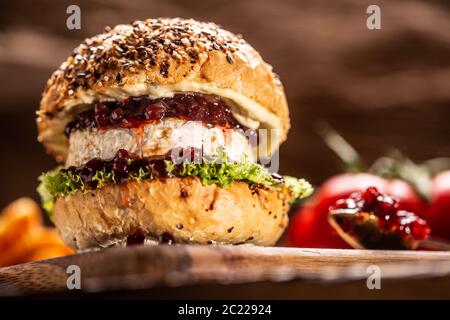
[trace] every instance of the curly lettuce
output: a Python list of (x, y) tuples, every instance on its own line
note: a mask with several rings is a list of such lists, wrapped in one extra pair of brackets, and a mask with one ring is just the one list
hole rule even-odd
[(258, 184), (267, 185), (273, 185), (276, 181), (272, 176), (269, 171), (260, 165), (248, 162), (246, 157), (243, 157), (242, 162), (230, 162), (228, 161), (225, 153), (220, 153), (219, 156), (211, 161), (191, 162), (184, 162), (180, 165), (177, 165), (169, 161), (165, 161), (167, 171), (172, 175), (178, 177), (183, 177), (194, 176), (199, 178), (204, 185), (216, 184), (223, 188), (227, 188), (231, 186), (234, 181), (241, 181)]
[(289, 176), (285, 176), (283, 177), (284, 181), (284, 185), (291, 193), (293, 202), (299, 199), (307, 197), (312, 194), (313, 190), (313, 188), (311, 184), (304, 179), (300, 179), (293, 177)]
[[(170, 176), (179, 177), (198, 177), (204, 185), (216, 184), (223, 188), (229, 188), (236, 181), (240, 181), (248, 183), (280, 188), (285, 188), (289, 191), (292, 201), (309, 196), (313, 190), (312, 186), (305, 180), (292, 177), (286, 176), (281, 180), (274, 178), (268, 170), (259, 164), (248, 162), (246, 158), (239, 162), (229, 162), (224, 153), (211, 161), (193, 162), (184, 162), (180, 164), (176, 164), (168, 160), (164, 161), (166, 170)], [(39, 178), (40, 183), (37, 190), (41, 197), (43, 207), (47, 212), (51, 213), (54, 201), (57, 197), (70, 195), (78, 191), (86, 192), (93, 189), (84, 183), (81, 177), (59, 167), (43, 174)], [(96, 189), (100, 188), (108, 184), (117, 182), (114, 171), (107, 172), (105, 169), (97, 171), (93, 179), (96, 183)], [(153, 178), (152, 165), (147, 168), (140, 168), (138, 173), (130, 174), (127, 179), (140, 181)]]
[(72, 174), (69, 172), (61, 172), (62, 167), (58, 167), (43, 174), (37, 179), (41, 182), (40, 183), (37, 190), (41, 198), (43, 208), (50, 213), (52, 210), (54, 199), (59, 196), (63, 196), (68, 195), (77, 191), (78, 190), (85, 190), (85, 185), (80, 176)]

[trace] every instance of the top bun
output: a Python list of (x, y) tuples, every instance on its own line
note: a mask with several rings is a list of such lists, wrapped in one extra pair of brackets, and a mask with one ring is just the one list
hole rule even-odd
[(130, 96), (148, 95), (156, 97), (169, 96), (175, 92), (200, 92), (218, 95), (233, 101), (232, 112), (242, 124), (253, 129), (261, 128), (276, 129), (277, 141), (270, 148), (272, 152), (285, 140), (290, 126), (289, 113), (283, 86), (270, 65), (264, 62), (258, 52), (239, 36), (226, 31), (215, 24), (177, 18), (162, 18), (137, 21), (129, 25), (119, 25), (112, 29), (107, 27), (104, 33), (85, 40), (79, 45), (48, 81), (40, 103), (37, 120), (39, 135), (39, 140), (58, 161), (65, 161), (68, 150), (68, 141), (63, 132), (65, 126), (80, 112), (96, 101), (107, 99), (123, 100)]

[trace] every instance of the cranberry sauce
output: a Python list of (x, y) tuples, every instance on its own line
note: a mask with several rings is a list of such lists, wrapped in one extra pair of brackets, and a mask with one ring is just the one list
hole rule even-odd
[[(210, 163), (216, 158), (203, 154), (201, 149), (190, 147), (186, 148), (179, 148), (169, 151), (166, 155), (141, 158), (123, 149), (119, 149), (113, 158), (108, 160), (104, 160), (97, 158), (91, 159), (83, 165), (79, 167), (72, 166), (66, 169), (61, 170), (62, 173), (70, 173), (79, 177), (86, 187), (90, 189), (98, 188), (99, 172), (104, 175), (103, 178), (104, 182), (124, 182), (131, 178), (137, 177), (141, 179), (152, 178), (167, 178), (173, 176), (179, 176), (183, 169), (183, 163), (189, 162), (192, 163), (199, 163), (203, 162)], [(278, 184), (284, 183), (284, 177), (272, 172), (271, 176), (274, 182)], [(167, 171), (166, 161), (170, 161), (172, 164), (171, 172)], [(230, 159), (226, 159), (230, 163)]]
[(95, 128), (103, 129), (113, 127), (137, 127), (143, 124), (156, 122), (164, 118), (178, 118), (186, 120), (201, 121), (207, 125), (246, 130), (233, 116), (227, 105), (226, 101), (217, 96), (197, 93), (180, 93), (173, 96), (155, 99), (151, 99), (143, 96), (137, 97), (131, 97), (121, 102), (117, 101), (107, 101), (96, 103), (92, 109), (78, 114), (74, 121), (70, 122), (65, 129), (66, 136), (69, 136), (74, 130)]
[[(146, 235), (143, 230), (139, 229), (137, 229), (127, 237), (126, 242), (126, 246), (129, 246), (142, 245), (145, 243)], [(158, 238), (159, 245), (160, 244), (173, 245), (177, 244), (172, 234), (168, 232), (163, 232)]]
[(131, 176), (139, 176), (140, 172), (151, 173), (153, 177), (160, 177), (162, 178), (169, 177), (164, 161), (168, 159), (168, 156), (145, 158), (139, 158), (136, 156), (123, 149), (119, 149), (113, 158), (108, 160), (104, 160), (97, 158), (92, 159), (80, 167), (76, 167), (72, 166), (66, 169), (62, 169), (62, 172), (70, 172), (71, 174), (79, 176), (85, 185), (94, 190), (99, 185), (96, 177), (99, 171), (104, 171), (106, 174), (113, 173), (115, 182), (124, 182)]
[(174, 245), (176, 243), (174, 238), (172, 234), (168, 232), (164, 232), (160, 235), (159, 239), (159, 243), (161, 244)]
[(402, 238), (410, 236), (415, 240), (423, 240), (429, 235), (430, 229), (425, 220), (421, 219), (414, 213), (398, 209), (399, 204), (397, 200), (390, 196), (379, 192), (375, 187), (370, 187), (363, 192), (356, 192), (351, 194), (349, 198), (338, 200), (334, 205), (330, 207), (330, 211), (337, 209), (350, 209), (356, 212), (367, 212), (376, 215), (378, 218), (379, 227), (386, 232), (395, 232)]
[(96, 177), (101, 170), (106, 174), (114, 173), (114, 182), (123, 182), (127, 180), (131, 177), (149, 178), (150, 176), (156, 178), (167, 178), (171, 176), (167, 170), (165, 161), (168, 160), (174, 163), (172, 172), (175, 176), (182, 167), (182, 163), (187, 161), (194, 163), (198, 163), (202, 161), (209, 162), (213, 160), (213, 158), (203, 155), (201, 149), (190, 147), (186, 148), (173, 149), (165, 155), (140, 158), (124, 149), (119, 149), (113, 158), (108, 160), (104, 160), (97, 158), (92, 159), (80, 167), (76, 167), (72, 166), (66, 169), (62, 169), (62, 172), (69, 172), (80, 177), (84, 184), (91, 189), (97, 188), (98, 184)]

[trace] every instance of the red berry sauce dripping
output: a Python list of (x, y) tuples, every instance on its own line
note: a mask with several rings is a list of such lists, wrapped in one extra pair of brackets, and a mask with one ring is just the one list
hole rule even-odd
[(174, 238), (172, 234), (168, 232), (164, 232), (160, 235), (159, 239), (159, 243), (161, 244), (174, 245), (176, 243)]
[(127, 246), (140, 245), (144, 244), (145, 240), (145, 236), (144, 232), (140, 229), (138, 229), (132, 233), (128, 236), (126, 240), (126, 244)]
[(379, 227), (384, 231), (389, 232), (395, 232), (402, 238), (411, 237), (415, 240), (423, 240), (427, 238), (430, 233), (430, 229), (425, 220), (422, 219), (412, 212), (398, 209), (399, 205), (398, 200), (388, 195), (380, 193), (375, 187), (369, 187), (363, 192), (356, 192), (351, 194), (349, 198), (338, 200), (334, 205), (330, 207), (330, 211), (337, 209), (350, 209), (356, 212), (367, 212), (376, 215), (378, 218)]

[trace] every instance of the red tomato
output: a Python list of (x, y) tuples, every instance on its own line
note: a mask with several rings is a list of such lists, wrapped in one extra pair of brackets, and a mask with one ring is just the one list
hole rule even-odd
[(423, 215), (425, 207), (424, 203), (411, 186), (405, 182), (400, 180), (389, 180), (373, 175), (364, 173), (354, 174), (347, 173), (338, 175), (328, 179), (316, 193), (293, 218), (288, 231), (287, 241), (289, 246), (301, 247), (324, 248), (350, 248), (330, 226), (327, 219), (329, 206), (333, 204), (339, 199), (348, 197), (353, 192), (358, 191), (362, 191), (371, 186), (375, 187), (381, 192), (396, 196), (400, 201), (400, 208), (406, 210), (412, 211), (419, 215)]
[(425, 216), (426, 219), (431, 228), (431, 234), (440, 237), (445, 238), (450, 240), (450, 169), (439, 174), (432, 180), (431, 187), (431, 205)]
[(306, 248), (334, 248), (345, 249), (350, 247), (347, 243), (338, 236), (334, 229), (330, 227), (326, 219), (326, 215), (319, 211), (315, 206), (314, 201), (311, 201), (299, 210), (292, 219), (288, 229), (287, 238), (287, 246)]

